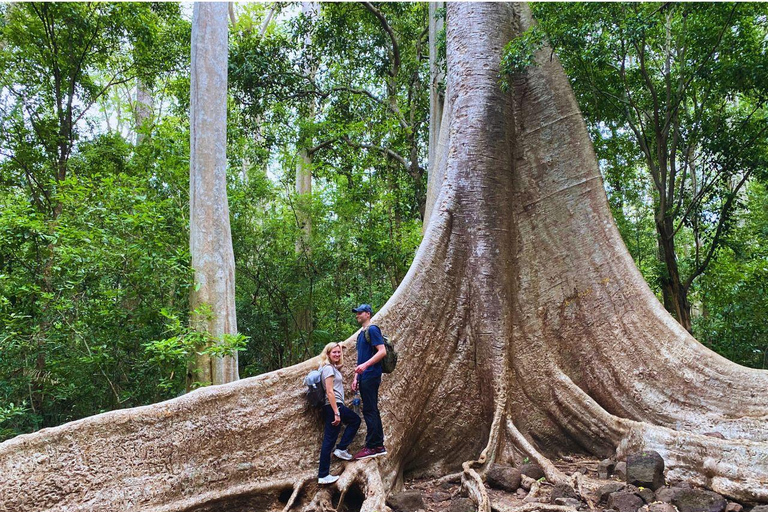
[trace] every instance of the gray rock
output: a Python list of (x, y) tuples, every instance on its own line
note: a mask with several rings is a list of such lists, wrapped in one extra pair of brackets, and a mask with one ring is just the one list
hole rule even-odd
[(536, 480), (545, 477), (543, 469), (537, 464), (523, 464), (520, 468), (521, 475), (525, 475)]
[(558, 499), (576, 499), (578, 502), (578, 496), (576, 492), (570, 485), (563, 483), (559, 483), (554, 486), (551, 493), (550, 502), (556, 504)]
[(768, 512), (768, 505), (758, 505), (754, 507), (753, 507), (750, 512)]
[(422, 496), (421, 491), (414, 490), (397, 493), (392, 495), (387, 498), (386, 503), (394, 512), (413, 512), (426, 509)]
[(644, 504), (643, 500), (638, 496), (632, 492), (621, 491), (610, 494), (607, 501), (607, 506), (616, 510), (619, 512), (637, 512)]
[(516, 492), (516, 496), (521, 499), (525, 498), (526, 497), (528, 493), (525, 489), (521, 488), (519, 488)]
[(603, 503), (607, 501), (609, 495), (612, 493), (618, 492), (622, 490), (626, 487), (626, 484), (618, 482), (611, 482), (602, 486), (597, 489), (596, 494), (598, 499), (598, 503)]
[(467, 498), (460, 498), (451, 501), (450, 508), (449, 506), (448, 512), (476, 512), (475, 503), (471, 499)]
[(725, 512), (742, 512), (744, 507), (740, 504), (735, 502), (729, 502), (726, 506)]
[(715, 431), (711, 432), (709, 432), (702, 434), (705, 436), (716, 438), (724, 440), (726, 439), (725, 437), (722, 433)]
[(650, 450), (627, 456), (626, 467), (626, 479), (627, 483), (640, 487), (644, 487), (656, 490), (665, 485), (664, 472), (664, 460), (657, 452)]
[(612, 476), (616, 466), (616, 462), (611, 459), (603, 459), (598, 465), (597, 471), (598, 473), (598, 478), (603, 479), (607, 479)]
[(655, 501), (655, 494), (651, 489), (643, 487), (635, 491), (635, 495), (636, 494), (641, 497), (646, 504), (649, 504)]
[(614, 469), (614, 476), (620, 480), (626, 481), (626, 476), (627, 466), (626, 462), (622, 461), (617, 463)]
[(661, 503), (655, 502), (657, 503), (652, 503), (648, 505), (649, 512), (678, 512), (674, 506), (669, 503)]
[(682, 488), (678, 487), (674, 488), (659, 489), (656, 493), (656, 499), (663, 502), (672, 504), (681, 512), (724, 512), (728, 502), (720, 495), (711, 491), (696, 489)]
[(447, 492), (443, 491), (436, 491), (430, 495), (432, 501), (437, 503), (442, 502), (449, 500), (450, 500), (451, 496), (451, 494)]
[(515, 491), (520, 487), (521, 479), (521, 474), (520, 470), (505, 464), (492, 464), (486, 476), (486, 483), (491, 487), (511, 492)]
[(556, 505), (565, 506), (576, 508), (582, 504), (581, 501), (575, 498), (569, 498), (561, 497), (556, 499), (553, 503)]
[(656, 500), (665, 503), (671, 503), (677, 494), (684, 489), (680, 487), (664, 487), (656, 490), (655, 494)]

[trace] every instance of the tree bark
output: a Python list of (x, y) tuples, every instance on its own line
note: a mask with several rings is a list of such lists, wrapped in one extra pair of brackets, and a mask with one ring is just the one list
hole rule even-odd
[(136, 145), (141, 144), (145, 137), (146, 124), (151, 122), (154, 103), (154, 99), (151, 90), (145, 82), (139, 78), (137, 80), (136, 93), (136, 97), (134, 109), (134, 121), (135, 141)]
[(437, 52), (437, 39), (439, 32), (445, 29), (445, 19), (435, 19), (437, 8), (445, 8), (445, 2), (429, 2), (428, 21), (430, 80), (430, 117), (428, 145), (428, 181), (422, 234), (426, 231), (436, 196), (443, 177), (437, 175), (437, 170), (440, 166), (438, 160), (441, 129), (444, 114), (445, 100), (445, 91), (441, 91), (441, 85), (445, 80), (441, 62)]
[[(227, 26), (228, 4), (223, 3), (195, 3), (193, 15), (190, 110), (190, 256), (195, 275), (195, 286), (191, 293), (192, 327), (216, 338), (237, 332), (235, 301), (234, 263), (226, 186), (227, 59), (228, 55)], [(238, 380), (237, 353), (222, 357), (198, 354), (188, 376), (188, 385), (194, 382), (220, 384)]]
[[(538, 65), (513, 80), (511, 93), (503, 93), (498, 86), (499, 56), (507, 41), (533, 23), (525, 4), (448, 3), (448, 149), (442, 162), (444, 179), (423, 242), (404, 281), (374, 320), (395, 342), (401, 355), (397, 370), (383, 379), (380, 400), (389, 457), (341, 464), (332, 469), (342, 477), (331, 490), (314, 486), (322, 425), (304, 406), (301, 380), (318, 359), (225, 386), (201, 389), (174, 400), (142, 408), (113, 412), (17, 438), (0, 445), (0, 502), (14, 511), (71, 509), (84, 504), (91, 510), (325, 510), (332, 507), (333, 493), (357, 489), (364, 498), (361, 511), (386, 510), (385, 496), (407, 476), (438, 475), (459, 471), (482, 512), (490, 509), (481, 480), (490, 462), (518, 460), (525, 456), (541, 462), (552, 482), (565, 479), (545, 457), (570, 452), (623, 456), (635, 450), (654, 449), (666, 459), (669, 479), (685, 478), (736, 499), (768, 502), (768, 421), (768, 372), (739, 367), (698, 344), (660, 305), (633, 264), (612, 219), (588, 133), (563, 70), (545, 47), (537, 55)], [(350, 379), (354, 357), (348, 357), (343, 373)], [(354, 335), (343, 344), (348, 352), (354, 348)], [(704, 436), (718, 430), (726, 439)]]

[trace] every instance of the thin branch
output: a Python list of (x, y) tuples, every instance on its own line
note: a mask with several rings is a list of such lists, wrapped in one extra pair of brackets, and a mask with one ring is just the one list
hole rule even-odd
[(380, 10), (375, 7), (371, 2), (362, 2), (363, 5), (379, 20), (382, 27), (387, 33), (390, 38), (392, 44), (393, 62), (391, 69), (389, 71), (390, 76), (394, 77), (398, 74), (400, 66), (400, 54), (399, 47), (395, 33)]

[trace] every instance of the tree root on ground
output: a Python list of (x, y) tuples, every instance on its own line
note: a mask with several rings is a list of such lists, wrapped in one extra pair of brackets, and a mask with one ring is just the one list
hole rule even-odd
[(493, 512), (576, 512), (576, 508), (565, 506), (540, 503), (530, 503), (515, 507), (504, 505), (497, 503), (493, 503), (491, 507)]
[(490, 499), (484, 485), (482, 477), (471, 467), (476, 461), (467, 461), (462, 464), (464, 470), (462, 474), (462, 488), (466, 490), (469, 496), (475, 503), (477, 507), (477, 512), (491, 512), (491, 508)]

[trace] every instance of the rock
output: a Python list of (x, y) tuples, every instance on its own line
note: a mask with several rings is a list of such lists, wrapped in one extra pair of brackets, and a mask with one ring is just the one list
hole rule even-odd
[(626, 467), (626, 479), (627, 483), (640, 487), (646, 487), (655, 491), (665, 485), (664, 472), (664, 460), (657, 452), (650, 450), (627, 456)]
[(655, 494), (656, 500), (665, 503), (671, 503), (676, 495), (684, 489), (680, 487), (664, 487), (656, 490)]
[(526, 490), (522, 488), (519, 488), (516, 492), (516, 496), (521, 499), (526, 497), (527, 493), (528, 494)]
[(740, 504), (735, 502), (728, 502), (726, 506), (725, 512), (742, 512), (744, 507)]
[(603, 459), (598, 465), (597, 471), (598, 473), (598, 478), (603, 479), (607, 479), (612, 476), (616, 466), (616, 462), (611, 459)]
[(625, 491), (620, 491), (609, 494), (607, 502), (607, 506), (616, 510), (619, 512), (637, 512), (644, 504), (643, 500), (634, 493)]
[(492, 464), (486, 476), (486, 483), (491, 487), (511, 492), (515, 491), (520, 487), (521, 479), (521, 474), (520, 470), (505, 464)]
[(669, 503), (663, 503), (655, 502), (657, 503), (652, 503), (648, 505), (648, 512), (678, 512), (674, 506)]
[(662, 502), (673, 504), (680, 512), (725, 512), (727, 501), (720, 495), (711, 491), (678, 487), (659, 489), (656, 493), (656, 499)]
[(581, 501), (575, 498), (567, 498), (561, 497), (556, 499), (553, 503), (557, 505), (571, 507), (576, 508), (581, 505)]
[(641, 487), (634, 492), (647, 504), (649, 504), (655, 501), (655, 495), (653, 491), (649, 488)]
[(551, 503), (557, 503), (557, 499), (576, 499), (578, 502), (578, 497), (576, 492), (570, 485), (563, 483), (559, 483), (561, 484), (556, 484), (552, 490), (550, 500)]
[(768, 512), (768, 505), (759, 505), (754, 507), (753, 507), (750, 512)]
[(432, 493), (430, 497), (432, 501), (437, 503), (442, 502), (449, 500), (450, 500), (451, 496), (451, 494), (447, 492), (441, 491), (434, 491), (436, 492)]
[(537, 464), (523, 464), (520, 468), (520, 473), (534, 479), (534, 480), (538, 480), (545, 477), (543, 469)]
[(420, 491), (416, 490), (411, 490), (390, 495), (386, 500), (386, 504), (395, 512), (414, 512), (418, 510), (425, 510), (426, 508)]
[(467, 498), (460, 498), (451, 501), (450, 507), (448, 508), (448, 512), (476, 512), (475, 503), (471, 499)]
[(627, 486), (623, 483), (617, 482), (612, 482), (606, 484), (602, 486), (597, 489), (596, 494), (598, 499), (598, 503), (603, 503), (607, 501), (609, 495), (612, 493), (618, 492), (624, 489)]
[(626, 476), (627, 466), (626, 462), (617, 462), (617, 463), (614, 469), (614, 476), (620, 480), (626, 481)]
[(715, 432), (709, 432), (702, 434), (705, 436), (712, 437), (725, 440), (726, 439), (724, 435), (722, 433), (714, 431)]

